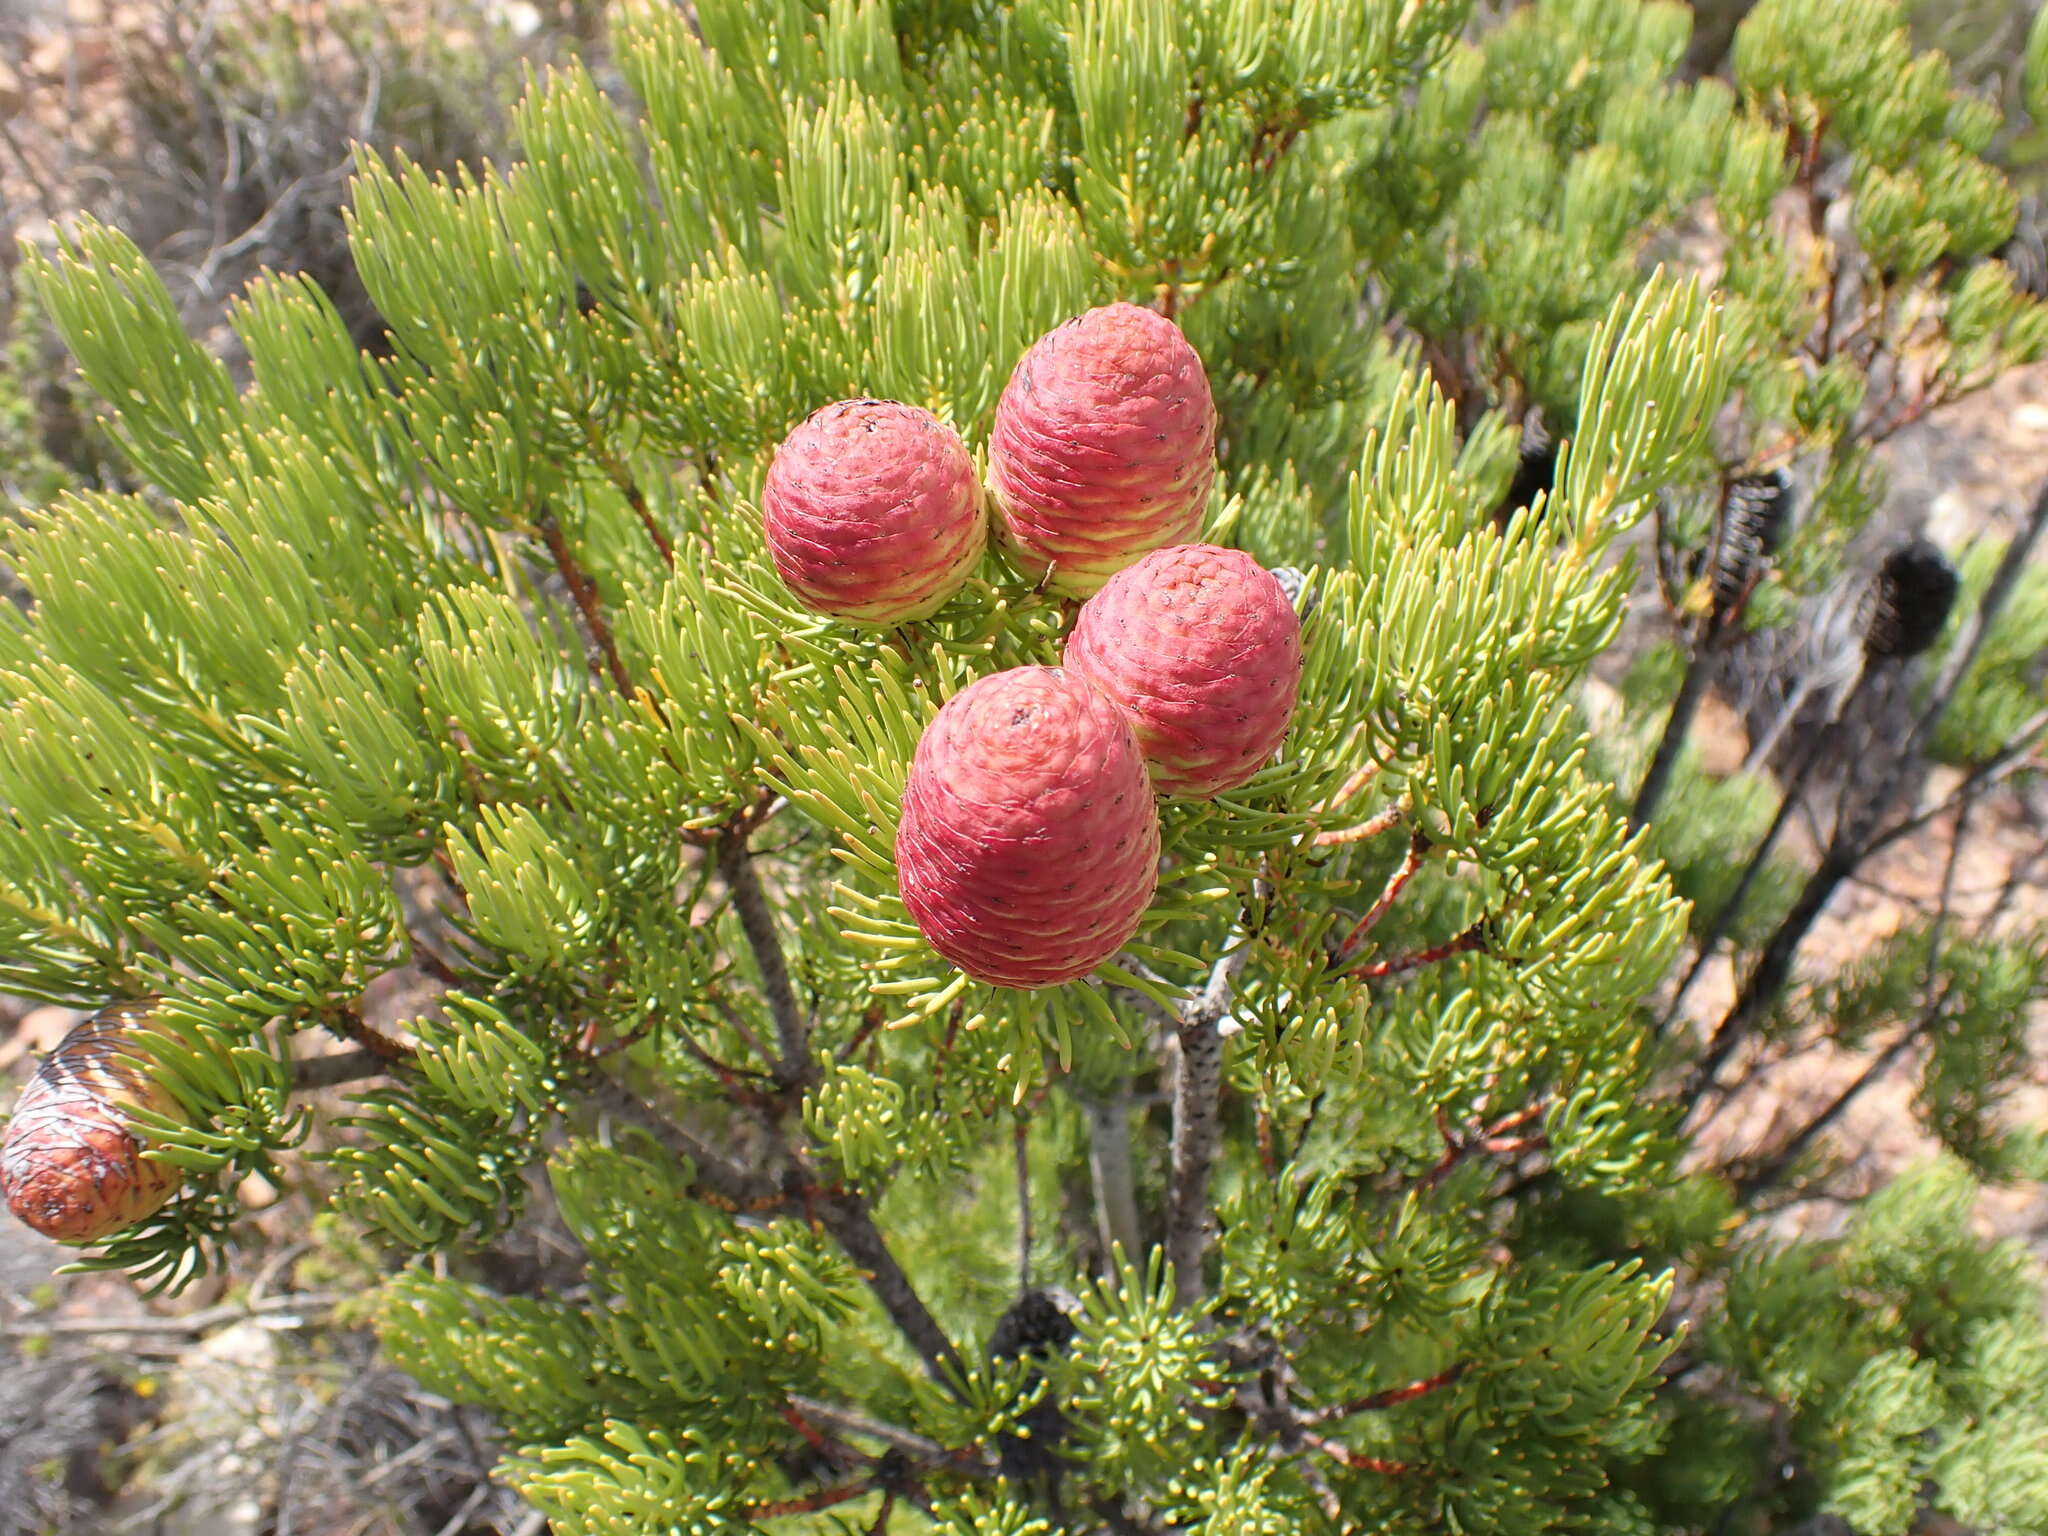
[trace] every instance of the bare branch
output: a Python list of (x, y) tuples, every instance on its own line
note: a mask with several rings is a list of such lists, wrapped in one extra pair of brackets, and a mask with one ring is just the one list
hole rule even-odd
[(588, 1100), (612, 1117), (641, 1128), (668, 1149), (691, 1162), (694, 1172), (693, 1193), (721, 1207), (741, 1209), (774, 1209), (787, 1203), (792, 1194), (783, 1181), (766, 1169), (744, 1167), (695, 1133), (651, 1107), (606, 1073), (592, 1073), (585, 1090)]
[[(1668, 1031), (1676, 1020), (1684, 998), (1740, 915), (1779, 838), (1804, 801), (1806, 789), (1818, 765), (1824, 760), (1839, 722), (1858, 699), (1874, 673), (1866, 667), (1832, 709), (1817, 738), (1783, 786), (1779, 806), (1761, 839), (1754, 847), (1734, 889), (1715, 914), (1706, 934), (1701, 939), (1693, 960), (1659, 1020), (1658, 1032)], [(1724, 1041), (1718, 1035), (1708, 1050), (1714, 1066), (1709, 1071), (1718, 1069), (1721, 1058), (1713, 1054), (1724, 1045), (1732, 1049), (1733, 1041)]]
[(731, 831), (719, 840), (718, 867), (732, 895), (734, 907), (761, 978), (763, 991), (775, 1023), (779, 1056), (775, 1068), (777, 1083), (788, 1088), (809, 1083), (816, 1071), (810, 1058), (809, 1025), (795, 995), (772, 909), (753, 865), (746, 827)]
[(1746, 1203), (1774, 1184), (1820, 1135), (1837, 1123), (1863, 1091), (1882, 1078), (1903, 1055), (1930, 1032), (1943, 1015), (1955, 985), (1935, 987), (1946, 928), (1951, 919), (1957, 867), (1974, 799), (1964, 796), (1944, 865), (1939, 908), (1931, 926), (1923, 986), (1926, 1001), (1918, 1017), (1800, 1130), (1736, 1181), (1737, 1195)]
[(2022, 724), (2002, 751), (1972, 768), (1947, 796), (1936, 803), (1918, 811), (1870, 840), (1866, 848), (1866, 856), (1875, 854), (1917, 831), (1949, 810), (2029, 764), (2029, 758), (2040, 743), (2038, 739), (2048, 727), (2048, 711), (2040, 711)]
[[(2009, 601), (2034, 548), (2048, 524), (2048, 483), (2043, 484), (2024, 524), (2007, 545), (1974, 610), (1951, 649), (1904, 749), (1898, 754), (1865, 815), (1866, 829), (1886, 814), (1921, 757)], [(2022, 732), (2039, 728), (2030, 723)]]
[(60, 1318), (42, 1321), (31, 1318), (0, 1324), (0, 1338), (78, 1335), (202, 1334), (216, 1327), (257, 1318), (265, 1319), (265, 1328), (299, 1327), (325, 1314), (344, 1299), (340, 1292), (302, 1292), (275, 1296), (247, 1303), (224, 1303), (180, 1316), (145, 1315), (129, 1318)]
[(1105, 1255), (1119, 1248), (1127, 1259), (1134, 1259), (1142, 1250), (1131, 1148), (1128, 1094), (1120, 1092), (1104, 1099), (1077, 1091), (1073, 1094), (1083, 1111), (1088, 1129), (1091, 1180), (1094, 1187), (1098, 1231)]
[(1017, 1261), (1020, 1292), (1030, 1290), (1033, 1241), (1029, 1147), (1029, 1121), (1021, 1111), (1014, 1115), (1013, 1140), (1016, 1191), (1018, 1206), (1017, 1229)]
[(309, 1091), (390, 1074), (393, 1069), (390, 1059), (368, 1048), (327, 1055), (301, 1058), (292, 1062), (292, 1087), (295, 1092)]
[(814, 1190), (805, 1204), (861, 1270), (871, 1290), (923, 1360), (933, 1379), (950, 1388), (964, 1369), (958, 1353), (911, 1284), (873, 1220), (864, 1199), (845, 1190)]
[(635, 691), (603, 611), (595, 584), (570, 551), (559, 522), (552, 512), (545, 512), (537, 522), (540, 535), (580, 614), (615, 686), (621, 694), (630, 699)]
[(1678, 692), (1667, 715), (1662, 734), (1628, 815), (1631, 832), (1645, 824), (1655, 813), (1665, 793), (1697, 713), (1706, 696), (1710, 680), (1719, 661), (1719, 652), (1710, 633), (1696, 642), (1691, 652)]
[(1174, 1270), (1176, 1307), (1187, 1308), (1199, 1303), (1205, 1292), (1203, 1264), (1211, 1234), (1209, 1180), (1220, 1136), (1219, 1106), (1223, 1049), (1227, 1032), (1234, 1032), (1227, 1018), (1237, 978), (1249, 956), (1252, 939), (1241, 933), (1222, 959), (1215, 963), (1203, 991), (1182, 1008), (1176, 1025), (1181, 1061), (1175, 1080), (1166, 1251)]

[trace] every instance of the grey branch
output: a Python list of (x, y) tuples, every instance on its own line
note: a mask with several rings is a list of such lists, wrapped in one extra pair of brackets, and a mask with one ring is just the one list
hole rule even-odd
[(693, 1165), (695, 1192), (717, 1204), (762, 1210), (798, 1207), (823, 1225), (860, 1271), (886, 1312), (922, 1358), (933, 1378), (949, 1388), (964, 1370), (957, 1352), (916, 1292), (872, 1218), (866, 1202), (856, 1191), (821, 1186), (810, 1174), (802, 1154), (793, 1150), (772, 1122), (764, 1127), (774, 1166), (747, 1168), (688, 1128), (651, 1107), (612, 1078), (597, 1073), (588, 1091), (593, 1102), (617, 1118), (638, 1126)]
[(1939, 907), (1931, 926), (1924, 981), (1925, 1004), (1918, 1018), (1798, 1132), (1736, 1181), (1738, 1195), (1747, 1203), (1776, 1182), (1820, 1136), (1838, 1122), (1864, 1090), (1884, 1076), (1901, 1057), (1934, 1029), (1944, 1016), (1956, 982), (1937, 987), (1943, 942), (1952, 913), (1956, 871), (1967, 834), (1973, 800), (1966, 793), (1960, 804), (1943, 871)]
[(814, 1071), (809, 1048), (809, 1025), (795, 995), (772, 911), (753, 864), (746, 831), (733, 831), (719, 840), (718, 863), (761, 977), (763, 990), (776, 1026), (779, 1059), (776, 1065), (777, 1082), (786, 1087), (808, 1083)]
[(721, 1019), (739, 1040), (766, 1066), (774, 1067), (775, 1057), (734, 1007), (714, 990), (709, 996), (710, 1003)]
[(586, 1092), (590, 1100), (610, 1116), (641, 1128), (671, 1151), (687, 1159), (693, 1165), (695, 1186), (716, 1200), (741, 1207), (773, 1203), (788, 1193), (782, 1182), (767, 1170), (745, 1168), (689, 1129), (656, 1110), (608, 1075), (601, 1072), (592, 1075)]
[(2007, 545), (1977, 605), (1949, 653), (1903, 751), (1898, 754), (1865, 815), (1866, 825), (1885, 815), (1915, 770), (1967, 674), (1971, 670), (2015, 589), (2034, 548), (2048, 525), (2048, 483), (2043, 484), (2024, 524)]
[(225, 1303), (180, 1316), (141, 1316), (130, 1318), (61, 1318), (45, 1321), (29, 1318), (0, 1325), (0, 1338), (65, 1335), (142, 1334), (200, 1335), (214, 1328), (259, 1317), (267, 1319), (265, 1326), (276, 1328), (302, 1326), (306, 1319), (295, 1316), (301, 1313), (323, 1315), (343, 1299), (339, 1292), (302, 1292), (265, 1298), (251, 1303)]
[(390, 1074), (394, 1070), (391, 1062), (371, 1049), (361, 1048), (329, 1055), (300, 1058), (292, 1062), (292, 1086), (295, 1091), (308, 1091)]
[(1659, 1032), (1672, 1028), (1686, 996), (1722, 942), (1733, 929), (1782, 834), (1804, 802), (1805, 792), (1815, 771), (1828, 756), (1827, 747), (1839, 723), (1875, 674), (1865, 668), (1829, 713), (1818, 738), (1783, 783), (1779, 805), (1762, 838), (1755, 845), (1733, 891), (1722, 903), (1696, 949), (1695, 956), (1660, 1018)]
[[(713, 1194), (737, 1202), (798, 1198), (864, 1273), (870, 1288), (937, 1380), (950, 1387), (963, 1368), (955, 1350), (890, 1251), (863, 1198), (851, 1190), (822, 1188), (809, 1174), (803, 1154), (791, 1145), (773, 1112), (758, 1115), (786, 1173), (801, 1181), (792, 1185), (771, 1174), (743, 1169), (680, 1127), (669, 1125), (667, 1143), (691, 1158), (698, 1168), (699, 1182)], [(752, 862), (745, 825), (729, 830), (720, 840), (716, 858), (761, 978), (763, 992), (776, 1025), (778, 1051), (773, 1076), (781, 1087), (798, 1090), (816, 1079), (808, 1021), (795, 996), (773, 912)], [(646, 1110), (614, 1086), (635, 1107)]]
[(923, 1360), (933, 1379), (950, 1388), (965, 1371), (957, 1352), (910, 1282), (875, 1224), (864, 1200), (852, 1192), (819, 1190), (808, 1207), (862, 1272), (872, 1292)]
[(1653, 817), (1667, 790), (1680, 753), (1689, 738), (1691, 725), (1706, 697), (1709, 683), (1720, 657), (1711, 628), (1695, 644), (1651, 762), (1641, 782), (1629, 816), (1630, 831), (1640, 827)]
[(1174, 1270), (1176, 1306), (1186, 1309), (1199, 1303), (1205, 1292), (1203, 1265), (1212, 1229), (1208, 1184), (1220, 1136), (1219, 1106), (1222, 1058), (1236, 979), (1248, 958), (1252, 940), (1239, 934), (1226, 955), (1214, 965), (1204, 989), (1181, 1009), (1176, 1028), (1180, 1059), (1174, 1090), (1166, 1251)]
[(1016, 1194), (1018, 1203), (1017, 1238), (1018, 1286), (1020, 1293), (1030, 1289), (1033, 1246), (1029, 1144), (1029, 1119), (1020, 1112), (1014, 1116), (1013, 1143)]
[(2048, 730), (2048, 709), (2036, 713), (2020, 726), (2000, 752), (1972, 768), (1948, 795), (1893, 826), (1871, 840), (1866, 853), (1874, 854), (1909, 836), (1969, 798), (2028, 765), (2043, 732)]

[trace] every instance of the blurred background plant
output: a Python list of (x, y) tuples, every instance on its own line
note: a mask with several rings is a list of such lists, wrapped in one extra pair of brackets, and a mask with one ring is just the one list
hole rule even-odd
[(44, 322), (15, 292), (16, 237), (42, 238), (60, 219), (85, 211), (129, 232), (165, 277), (188, 324), (237, 365), (233, 334), (222, 322), (227, 303), (259, 269), (304, 274), (330, 295), (359, 344), (377, 346), (384, 330), (355, 273), (342, 222), (354, 143), (402, 153), (432, 172), (474, 171), (510, 149), (510, 107), (526, 70), (582, 54), (602, 32), (602, 0), (201, 0), (3, 0), (0, 10), (0, 484), (18, 505), (47, 500), (56, 475), (93, 485), (120, 473), (93, 434)]

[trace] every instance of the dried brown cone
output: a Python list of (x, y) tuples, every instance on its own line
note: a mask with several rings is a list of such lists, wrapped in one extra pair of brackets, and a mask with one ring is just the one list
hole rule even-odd
[(1515, 511), (1533, 506), (1538, 497), (1554, 494), (1560, 444), (1537, 416), (1532, 415), (1524, 423), (1516, 468), (1507, 492), (1495, 512), (1495, 521), (1504, 528)]
[(1941, 550), (1925, 539), (1915, 538), (1886, 556), (1867, 599), (1864, 633), (1865, 652), (1872, 660), (1905, 660), (1925, 652), (1939, 637), (1954, 606), (1959, 586), (1958, 573)]
[(146, 1057), (132, 1044), (137, 1033), (150, 1027), (158, 999), (109, 1004), (70, 1031), (40, 1065), (18, 1101), (0, 1144), (0, 1185), (12, 1213), (49, 1239), (88, 1245), (142, 1221), (166, 1204), (183, 1180), (180, 1172), (147, 1158), (127, 1112), (137, 1108), (174, 1116), (180, 1112), (176, 1100), (150, 1077)]
[(1781, 470), (1741, 477), (1729, 482), (1724, 493), (1721, 534), (1708, 565), (1716, 616), (1727, 617), (1743, 603), (1781, 545), (1793, 508), (1790, 480)]

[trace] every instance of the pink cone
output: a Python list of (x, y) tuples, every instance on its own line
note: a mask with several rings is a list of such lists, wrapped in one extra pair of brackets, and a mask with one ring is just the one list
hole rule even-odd
[(960, 588), (984, 551), (986, 522), (974, 465), (958, 434), (923, 409), (893, 402), (861, 399), (825, 406), (795, 428), (778, 448), (767, 473), (763, 496), (765, 532), (772, 561), (783, 580), (807, 609), (849, 622), (884, 627), (929, 616)]
[(1246, 553), (1210, 545), (1191, 544), (1155, 551), (1113, 577), (1080, 609), (1063, 656), (1068, 669), (1083, 674), (1128, 712), (1158, 793), (1204, 799), (1243, 785), (1270, 759), (1284, 737), (1296, 705), (1303, 662), (1299, 620), (1279, 581)]
[(949, 700), (923, 732), (907, 782), (896, 848), (901, 893), (913, 919), (934, 949), (979, 981), (1025, 989), (1051, 986), (1086, 975), (1117, 952), (1135, 932), (1156, 886), (1161, 834), (1143, 761), (1129, 723), (1108, 699), (1073, 673), (1056, 667), (1026, 666), (983, 677)]
[(1117, 303), (1090, 311), (1041, 337), (1020, 360), (998, 404), (989, 453), (989, 486), (1012, 550), (1030, 577), (1048, 573), (1054, 590), (1083, 597), (1148, 550), (1193, 539), (1200, 530), (1213, 478), (1216, 411), (1201, 360), (1174, 322), (1139, 306)]
[(176, 1169), (141, 1157), (142, 1141), (130, 1130), (125, 1111), (130, 1106), (176, 1114), (177, 1103), (150, 1078), (140, 1055), (127, 1049), (125, 1037), (147, 1024), (151, 1003), (111, 1004), (71, 1030), (43, 1062), (21, 1094), (0, 1146), (0, 1186), (14, 1215), (45, 1236), (66, 1243), (90, 1244), (140, 1222), (163, 1206), (183, 1181)]

